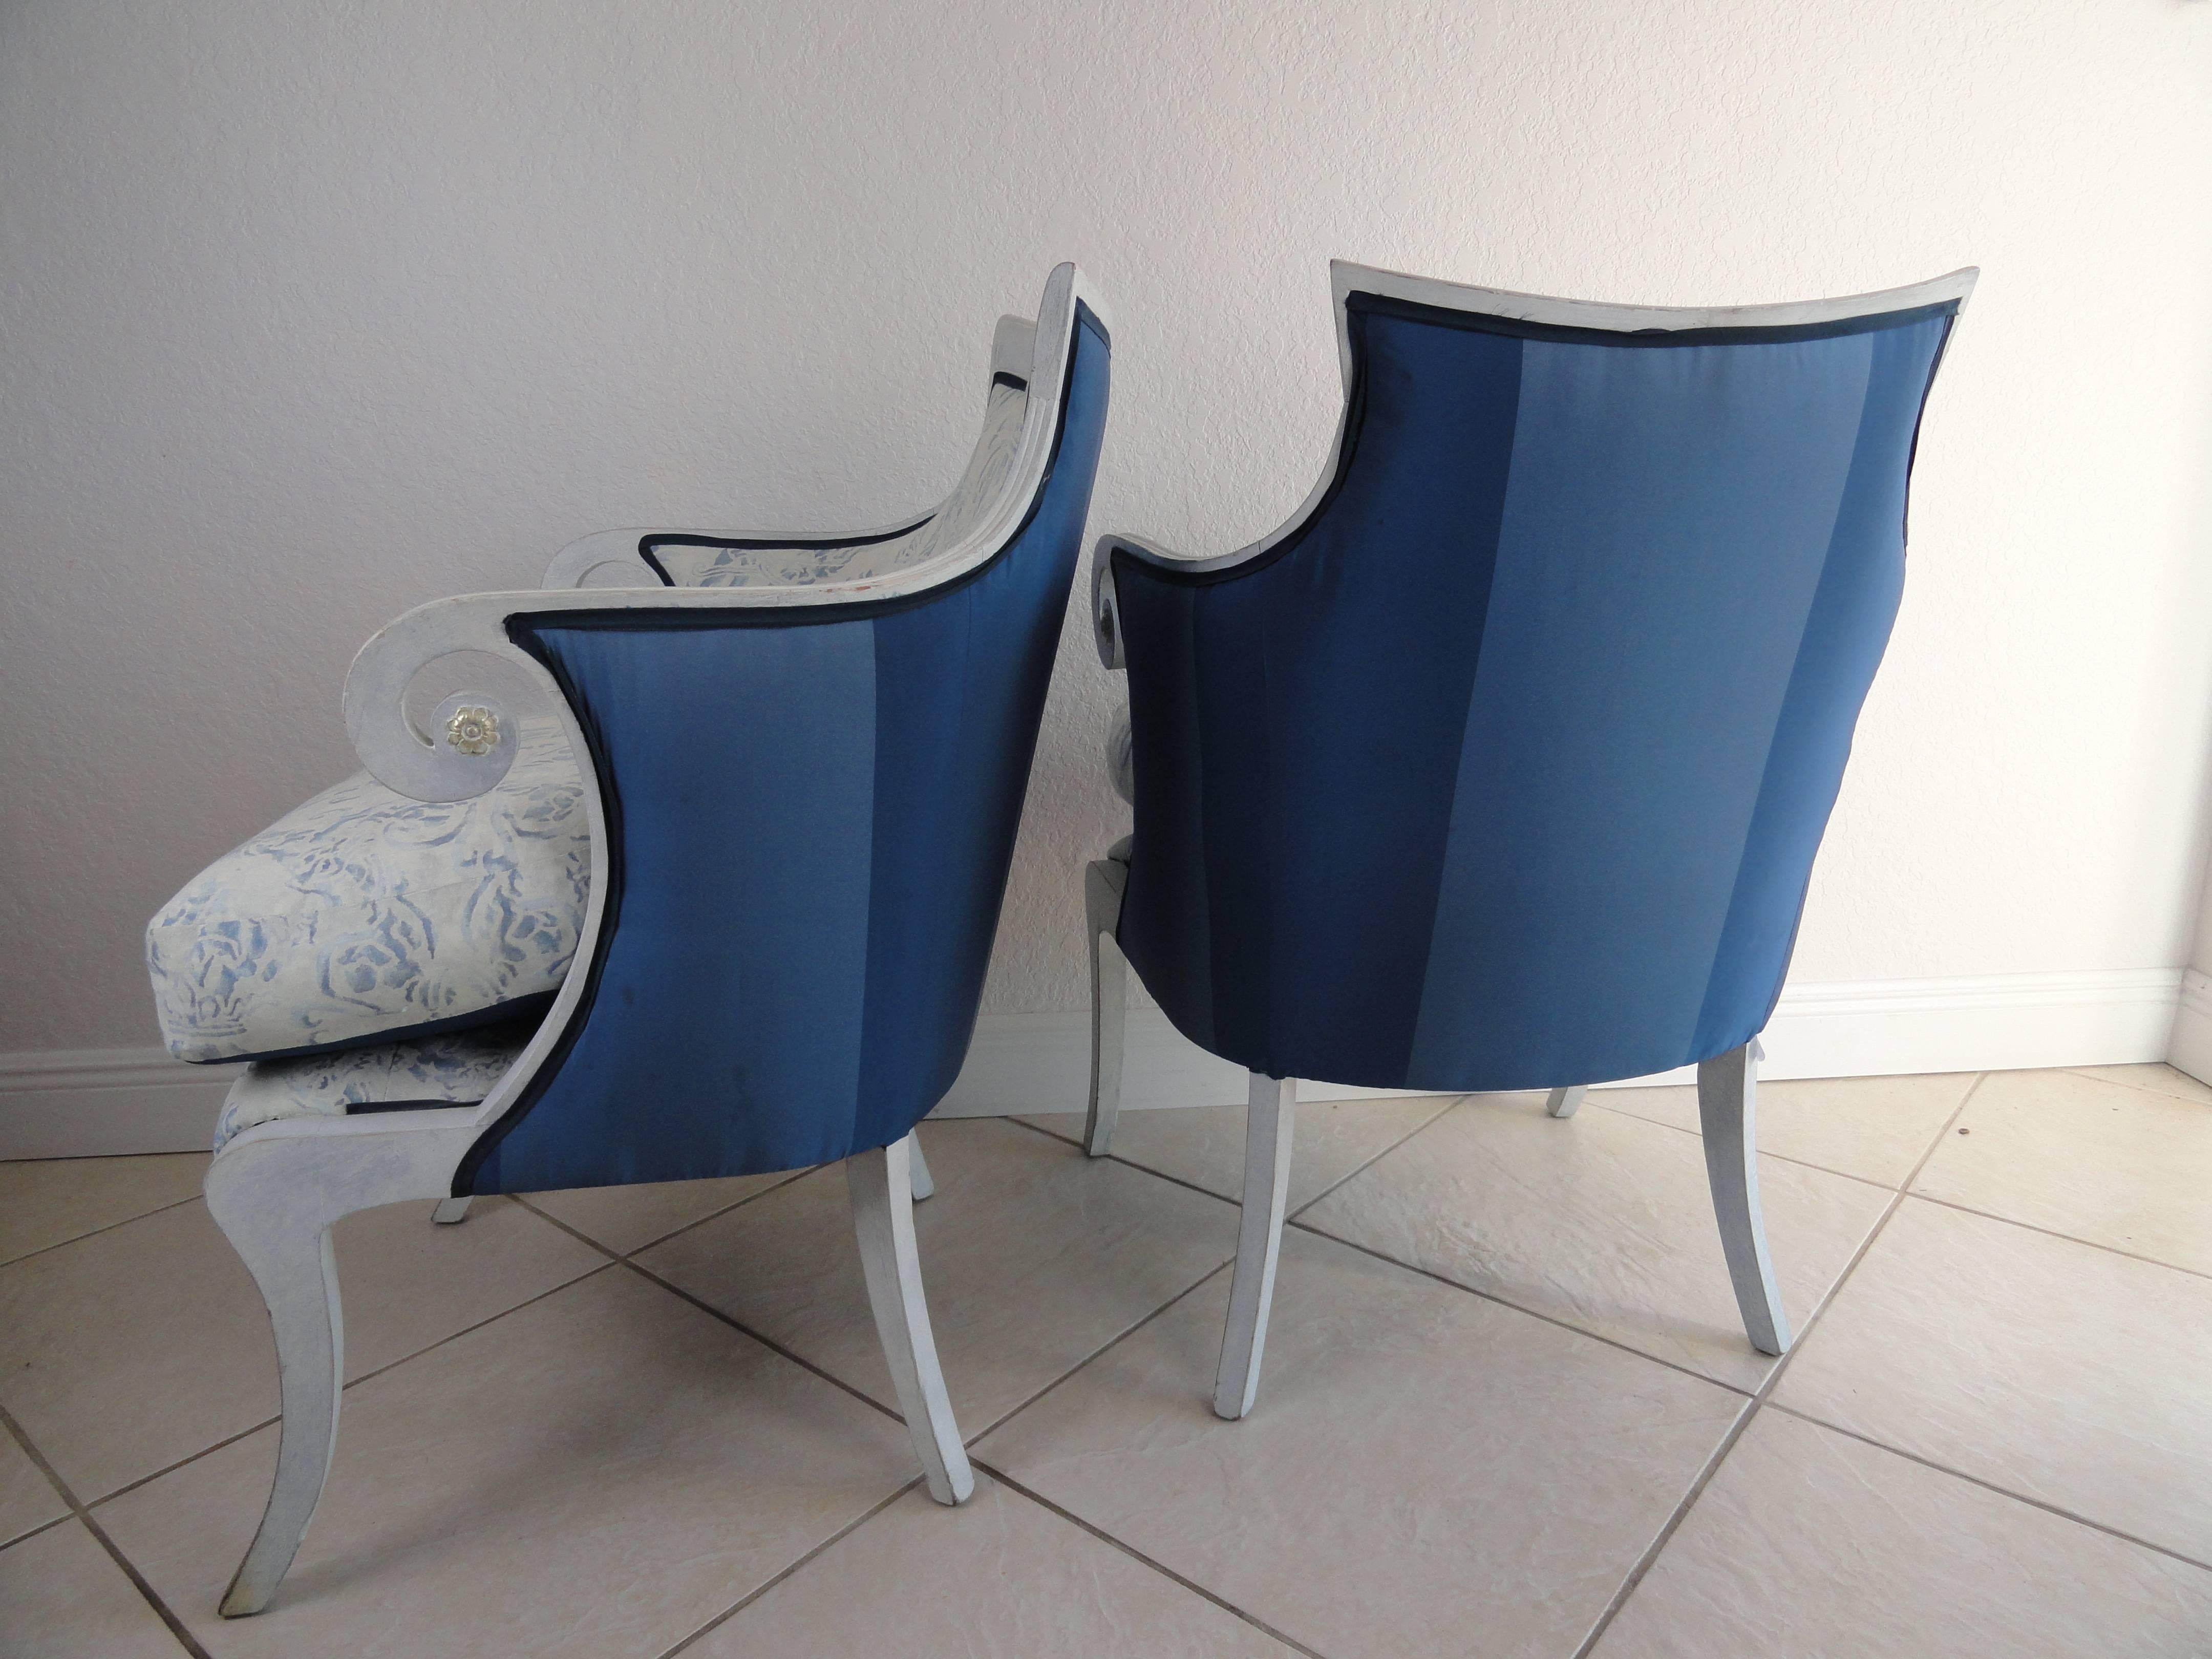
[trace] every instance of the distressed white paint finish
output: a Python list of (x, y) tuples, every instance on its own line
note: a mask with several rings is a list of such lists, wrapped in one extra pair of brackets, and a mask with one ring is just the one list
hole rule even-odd
[(933, 1498), (944, 1505), (963, 1504), (973, 1494), (974, 1480), (939, 1363), (923, 1289), (913, 1221), (915, 1135), (910, 1134), (889, 1146), (860, 1152), (846, 1160), (849, 1196), (872, 1310), (901, 1408)]
[(1252, 1410), (1260, 1378), (1287, 1205), (1297, 1090), (1296, 1080), (1249, 1073), (1246, 1129), (1246, 1155), (1237, 1246), (1212, 1404), (1218, 1417), (1240, 1420)]
[[(1332, 256), (1509, 289), (1647, 303), (1750, 302), (1875, 288), (1972, 262), (1986, 273), (1931, 406), (1913, 498), (1912, 575), (1811, 894), (1797, 972), (1809, 984), (2177, 968), (2188, 958), (2211, 731), (2212, 191), (2212, 5), (2095, 0), (1771, 9), (1727, 0), (1417, 8), (1398, 3), (1039, 6), (687, 7), (660, 0), (263, 9), (215, 0), (183, 13), (131, 3), (0, 7), (0, 779), (1, 1052), (132, 1048), (153, 1038), (135, 944), (146, 917), (190, 873), (354, 767), (337, 706), (345, 653), (408, 605), (459, 592), (530, 586), (557, 550), (602, 526), (887, 520), (943, 491), (964, 459), (985, 319), (1028, 300), (1044, 266), (1072, 253), (1116, 297), (1114, 407), (1094, 518), (1203, 554), (1241, 546), (1291, 512), (1321, 467), (1339, 411), (1327, 262)], [(986, 1006), (1000, 1012), (1084, 1010), (1087, 980), (1076, 871), (1127, 825), (1095, 759), (1111, 705), (1078, 601), (1057, 669)]]
[(1757, 1039), (1699, 1064), (1698, 1070), (1698, 1093), (1703, 1146), (1717, 1224), (1732, 1284), (1752, 1346), (1763, 1353), (1780, 1356), (1790, 1344), (1790, 1327), (1771, 1264), (1760, 1205), (1756, 1152), (1755, 1107), (1760, 1044)]

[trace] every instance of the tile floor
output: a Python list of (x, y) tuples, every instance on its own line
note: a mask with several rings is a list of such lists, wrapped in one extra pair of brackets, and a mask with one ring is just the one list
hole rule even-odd
[(2212, 1655), (2212, 1092), (2163, 1066), (1770, 1085), (1762, 1092), (1763, 1195), (1798, 1347), (1776, 1364), (1744, 1344), (1708, 1210), (1690, 1091), (1601, 1091), (1565, 1123), (1528, 1095), (1306, 1106), (1264, 1383), (1254, 1416), (1230, 1425), (1207, 1409), (1234, 1237), (1241, 1109), (1130, 1114), (1111, 1161), (1084, 1160), (1066, 1115), (931, 1124), (923, 1131), (939, 1189), (916, 1217), (945, 1372), (979, 1470), (973, 1503), (946, 1512), (920, 1492), (866, 1309), (838, 1172), (481, 1202), (464, 1226), (434, 1228), (422, 1205), (356, 1216), (337, 1231), (350, 1376), (336, 1465), (314, 1528), (270, 1613), (227, 1623), (213, 1609), (260, 1510), (275, 1455), (273, 1359), (258, 1298), (197, 1197), (204, 1158), (0, 1164), (0, 1656), (812, 1655)]

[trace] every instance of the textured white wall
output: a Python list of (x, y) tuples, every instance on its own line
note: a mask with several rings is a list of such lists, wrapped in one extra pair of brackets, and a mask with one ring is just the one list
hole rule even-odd
[[(1116, 311), (1115, 408), (1092, 526), (1147, 530), (1188, 550), (1225, 550), (1279, 522), (1310, 483), (1336, 413), (1326, 258), (1613, 301), (1742, 302), (1852, 292), (1979, 262), (1986, 274), (1935, 399), (1921, 455), (1908, 599), (1816, 879), (1796, 973), (1814, 981), (2174, 966), (2188, 960), (2204, 859), (2212, 625), (2212, 5), (2185, 0), (2045, 0), (1767, 6), (1729, 0), (1298, 7), (1267, 0), (828, 7), (618, 0), (313, 6), (14, 2), (0, 11), (0, 1050), (142, 1045), (155, 1035), (137, 952), (143, 919), (203, 863), (351, 766), (337, 691), (356, 644), (404, 607), (457, 590), (530, 584), (561, 543), (610, 524), (879, 520), (941, 493), (972, 439), (990, 325), (1070, 256), (1098, 277)], [(1072, 615), (988, 1005), (1012, 1012), (1079, 1006), (1077, 866), (1122, 828), (1095, 762), (1109, 693)]]

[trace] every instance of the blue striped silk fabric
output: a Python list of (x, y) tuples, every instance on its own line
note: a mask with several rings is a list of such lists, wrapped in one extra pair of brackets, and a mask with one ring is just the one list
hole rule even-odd
[(811, 1166), (899, 1139), (943, 1097), (961, 1066), (972, 1032), (1099, 453), (1108, 402), (1108, 343), (1094, 317), (1080, 307), (1052, 469), (1025, 526), (980, 574), (906, 601), (775, 610), (549, 614), (510, 623), (517, 640), (552, 669), (586, 734), (606, 811), (612, 881), (585, 1004), (529, 1091), (462, 1165), (456, 1192), (490, 1193), (738, 1175)]
[(1217, 572), (1167, 572), (1120, 550), (1113, 562), (1135, 739), (1136, 823), (1119, 941), (1179, 1030), (1212, 1052), (1267, 1075), (1448, 1091), (1567, 1085), (1650, 1073), (1729, 1051), (1761, 1030), (1780, 991), (1814, 856), (1901, 593), (1907, 481), (1920, 413), (1956, 304), (1811, 326), (1637, 334), (1519, 324), (1352, 293), (1346, 319), (1354, 371), (1342, 461), (1334, 487), (1304, 524), (1269, 552)]

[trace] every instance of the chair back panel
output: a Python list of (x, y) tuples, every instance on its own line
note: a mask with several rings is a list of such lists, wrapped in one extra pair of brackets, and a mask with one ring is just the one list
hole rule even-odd
[(1117, 553), (1114, 570), (1136, 735), (1137, 831), (1121, 939), (1147, 983), (1186, 1035), (1255, 1071), (1347, 1083), (1447, 1090), (1551, 1086), (1646, 1074), (1725, 1051), (1760, 1030), (1779, 991), (1813, 860), (1902, 587), (1905, 488), (1920, 410), (1956, 303), (1814, 325), (1632, 334), (1485, 318), (1353, 293), (1346, 321), (1353, 374), (1338, 477), (1304, 524), (1245, 565), (1182, 574)]
[(823, 1164), (901, 1139), (943, 1096), (957, 1073), (971, 1037), (1097, 465), (1107, 406), (1108, 349), (1103, 328), (1079, 305), (1052, 466), (1027, 521), (993, 561), (957, 584), (887, 603), (745, 611), (565, 612), (514, 619), (510, 631), (553, 672), (584, 730), (602, 793), (613, 880), (586, 997), (554, 1054), (464, 1167), (457, 1191), (519, 1191), (757, 1173)]

